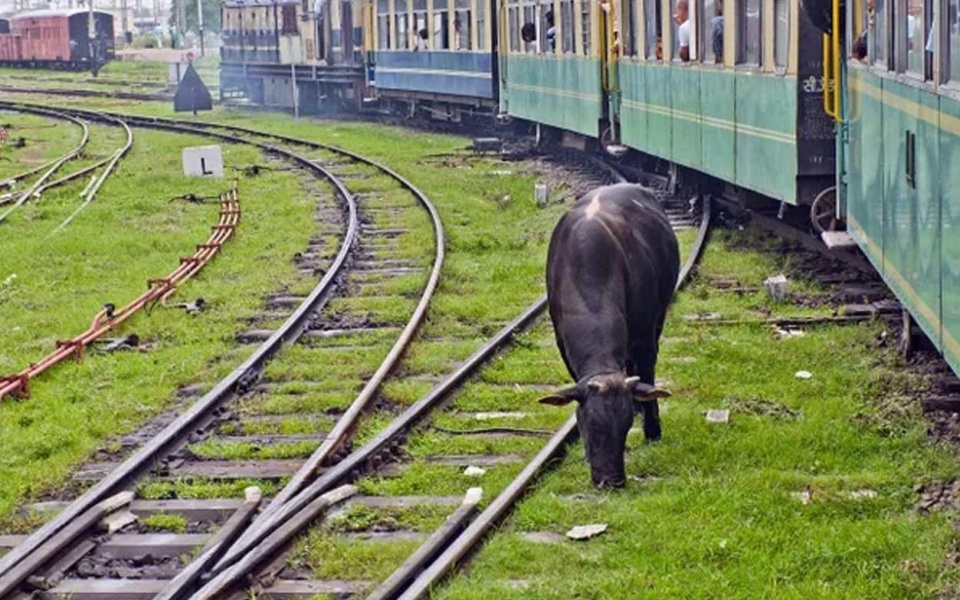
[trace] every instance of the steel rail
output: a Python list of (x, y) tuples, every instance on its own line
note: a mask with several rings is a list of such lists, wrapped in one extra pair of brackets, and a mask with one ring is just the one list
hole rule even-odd
[(126, 122), (122, 120), (111, 116), (109, 119), (114, 121), (124, 129), (127, 135), (126, 141), (123, 147), (116, 151), (110, 159), (104, 171), (92, 186), (86, 192), (84, 200), (79, 207), (56, 228), (50, 235), (54, 235), (69, 225), (83, 209), (87, 207), (95, 198), (100, 188), (116, 167), (122, 157), (132, 148), (134, 138), (132, 130)]
[[(394, 576), (406, 579), (412, 577), (413, 573), (420, 572), (399, 598), (403, 600), (415, 600), (421, 598), (479, 544), (493, 527), (502, 520), (540, 473), (564, 451), (566, 447), (578, 437), (576, 414), (573, 414), (545, 445), (534, 458), (509, 485), (436, 559), (428, 564), (407, 564), (408, 573)], [(704, 197), (702, 216), (696, 239), (689, 255), (679, 274), (675, 290), (680, 291), (685, 286), (706, 245), (711, 223), (711, 202), (709, 197)]]
[(21, 192), (17, 200), (4, 212), (0, 216), (0, 223), (3, 223), (10, 214), (29, 200), (37, 191), (61, 166), (81, 153), (89, 140), (89, 129), (86, 123), (82, 120), (65, 112), (51, 111), (38, 107), (33, 107), (20, 110), (57, 118), (64, 118), (72, 121), (81, 127), (83, 133), (79, 144), (72, 150), (63, 156), (51, 162), (49, 168), (26, 191)]
[(181, 443), (197, 425), (202, 422), (249, 374), (258, 372), (264, 363), (284, 344), (292, 343), (307, 329), (311, 314), (317, 306), (328, 299), (353, 247), (359, 225), (356, 205), (353, 197), (333, 174), (307, 158), (276, 147), (274, 151), (318, 174), (332, 183), (347, 206), (348, 216), (347, 230), (336, 258), (319, 283), (289, 318), (238, 367), (158, 434), (110, 473), (0, 559), (0, 576), (31, 557), (36, 550), (93, 505), (119, 490), (150, 469), (160, 457)]

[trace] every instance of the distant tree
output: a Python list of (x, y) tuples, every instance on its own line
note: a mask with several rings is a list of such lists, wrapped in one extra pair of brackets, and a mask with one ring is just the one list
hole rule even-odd
[[(203, 5), (204, 27), (205, 32), (212, 33), (219, 33), (221, 28), (220, 17), (220, 0), (201, 0)], [(198, 32), (197, 5), (196, 0), (185, 0), (185, 26), (184, 28), (178, 27), (178, 29), (189, 31)], [(178, 3), (183, 0), (173, 0), (171, 7), (171, 14), (169, 23), (172, 27), (178, 25), (178, 18), (179, 10)]]

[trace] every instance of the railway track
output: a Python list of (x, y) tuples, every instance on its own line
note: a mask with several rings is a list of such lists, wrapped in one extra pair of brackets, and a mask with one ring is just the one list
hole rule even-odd
[[(263, 321), (240, 337), (247, 342), (266, 339), (246, 362), (120, 464), (92, 465), (79, 476), (95, 483), (75, 500), (34, 507), (61, 512), (29, 536), (6, 539), (11, 551), (0, 560), (0, 595), (36, 591), (47, 598), (68, 593), (72, 598), (146, 598), (209, 597), (244, 586), (263, 589), (270, 597), (302, 597), (320, 593), (356, 593), (370, 584), (277, 577), (287, 569), (285, 550), (293, 539), (339, 504), (396, 509), (445, 511), (458, 498), (428, 496), (396, 497), (357, 495), (357, 486), (373, 478), (391, 478), (422, 463), (441, 464), (454, 469), (522, 462), (517, 456), (480, 456), (436, 453), (413, 462), (400, 459), (410, 429), (439, 409), (455, 390), (493, 358), (510, 359), (503, 351), (517, 334), (532, 327), (544, 311), (546, 299), (541, 297), (464, 362), (457, 365), (425, 395), (408, 407), (381, 406), (369, 423), (356, 422), (378, 398), (377, 392), (409, 342), (436, 283), (443, 256), (442, 227), (428, 200), (409, 185), (405, 202), (356, 163), (363, 158), (330, 147), (242, 128), (113, 115), (134, 125), (194, 133), (200, 129), (225, 141), (259, 144), (264, 150), (312, 169), (332, 180), (347, 208), (346, 234), (332, 265), (321, 264), (324, 250), (318, 244), (300, 257), (305, 269), (320, 269), (324, 278), (305, 298), (291, 294), (273, 297)], [(425, 206), (432, 217), (436, 253), (432, 271), (414, 313), (372, 376), (349, 405), (323, 405), (323, 410), (304, 415), (304, 398), (322, 394), (326, 382), (309, 381), (295, 371), (305, 361), (338, 363), (338, 356), (365, 353), (372, 346), (382, 346), (400, 328), (384, 322), (354, 321), (331, 307), (354, 294), (377, 294), (378, 284), (392, 279), (423, 283), (423, 261), (408, 264), (391, 252), (411, 256), (403, 244), (409, 234), (390, 224), (404, 220), (403, 212)], [(455, 537), (478, 506), (474, 492), (408, 565), (383, 584), (374, 597), (393, 597), (409, 584), (407, 596), (414, 597), (448, 571), (499, 521), (542, 469), (575, 437), (575, 421), (571, 417), (463, 533)], [(142, 519), (177, 514), (189, 533), (150, 534), (130, 519), (130, 510)], [(245, 444), (295, 458), (239, 461), (224, 459)], [(686, 279), (705, 241), (710, 212), (708, 203), (701, 216), (698, 240), (677, 285)], [(190, 498), (182, 481), (201, 481), (212, 490), (234, 490), (228, 497)], [(691, 227), (687, 202), (666, 204), (677, 228)], [(612, 182), (610, 170), (590, 161), (579, 166), (598, 183)], [(106, 514), (119, 533), (98, 538), (96, 528)], [(285, 404), (299, 408), (294, 422), (269, 407)], [(282, 305), (298, 307), (277, 329)], [(520, 430), (491, 428), (508, 435), (525, 435)], [(370, 438), (355, 450), (357, 432)], [(377, 427), (376, 418), (394, 417), (385, 427)], [(308, 149), (308, 157), (280, 146)], [(197, 556), (191, 563), (178, 558), (192, 552)], [(483, 439), (490, 431), (465, 433)], [(106, 116), (79, 111), (91, 120)], [(377, 164), (373, 170), (396, 175)], [(348, 188), (360, 186), (361, 194), (351, 194)], [(317, 338), (326, 344), (310, 347)]]
[[(133, 131), (123, 120), (111, 116), (104, 120), (111, 126), (120, 128), (125, 133), (125, 140), (120, 148), (104, 158), (91, 163), (54, 179), (54, 175), (62, 170), (69, 161), (79, 161), (88, 145), (90, 137), (90, 128), (87, 121), (63, 111), (52, 111), (36, 106), (26, 106), (7, 101), (0, 101), (0, 108), (37, 115), (70, 120), (83, 126), (83, 138), (76, 148), (62, 157), (48, 164), (49, 168), (26, 189), (20, 192), (14, 192), (7, 195), (9, 207), (0, 216), (1, 224), (13, 211), (29, 201), (39, 199), (48, 191), (62, 186), (103, 168), (102, 172), (90, 181), (80, 195), (83, 201), (77, 209), (54, 229), (53, 233), (61, 231), (87, 206), (94, 200), (101, 187), (133, 145), (134, 140)], [(9, 179), (9, 187), (44, 169), (38, 168), (15, 176)], [(0, 205), (5, 203), (0, 198)]]

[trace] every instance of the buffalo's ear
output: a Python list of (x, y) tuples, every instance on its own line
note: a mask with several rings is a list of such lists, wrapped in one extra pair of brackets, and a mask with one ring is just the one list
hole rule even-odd
[(563, 406), (575, 400), (579, 400), (579, 394), (576, 387), (570, 387), (548, 396), (539, 399), (538, 402), (542, 404), (547, 404), (555, 406)]
[(644, 383), (637, 381), (633, 386), (633, 394), (636, 401), (641, 402), (654, 400), (671, 396), (670, 392), (664, 389), (660, 388)]

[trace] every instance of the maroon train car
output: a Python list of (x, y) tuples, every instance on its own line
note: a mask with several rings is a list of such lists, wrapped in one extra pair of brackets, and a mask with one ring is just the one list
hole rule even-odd
[[(10, 34), (0, 34), (0, 66), (45, 67), (59, 69), (85, 69), (95, 65), (101, 65), (115, 58), (113, 16), (103, 11), (89, 11), (85, 9), (68, 9), (64, 10), (42, 10), (19, 13), (10, 18)], [(93, 37), (91, 38), (91, 23), (93, 27)]]

